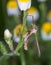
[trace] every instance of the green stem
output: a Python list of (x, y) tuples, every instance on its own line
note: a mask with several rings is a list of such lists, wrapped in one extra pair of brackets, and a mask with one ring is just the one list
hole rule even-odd
[(23, 45), (24, 41), (22, 36), (22, 40), (21, 38), (20, 43), (19, 42), (16, 48), (16, 52), (19, 56), (18, 50), (19, 52), (19, 50)]
[(26, 11), (22, 12), (24, 13), (23, 20), (23, 33), (26, 32), (27, 28), (26, 27)]
[(37, 37), (37, 34), (35, 32), (36, 44), (38, 52), (38, 53), (39, 58), (41, 54), (39, 45)]
[[(24, 34), (26, 31), (27, 30), (26, 25), (26, 12), (22, 12), (24, 13), (23, 18), (23, 29), (22, 33)], [(16, 49), (16, 53), (18, 53), (19, 49), (23, 46), (24, 41), (23, 34), (22, 37), (20, 35), (20, 39), (21, 39), (19, 44), (18, 45)]]
[(25, 61), (24, 54), (23, 50), (21, 48), (21, 56), (20, 54), (21, 61), (21, 65), (26, 65)]

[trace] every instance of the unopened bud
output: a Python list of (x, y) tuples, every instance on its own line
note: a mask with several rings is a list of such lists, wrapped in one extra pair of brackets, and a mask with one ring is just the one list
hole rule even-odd
[(11, 38), (12, 36), (12, 35), (8, 29), (7, 28), (4, 32), (4, 37), (7, 38)]

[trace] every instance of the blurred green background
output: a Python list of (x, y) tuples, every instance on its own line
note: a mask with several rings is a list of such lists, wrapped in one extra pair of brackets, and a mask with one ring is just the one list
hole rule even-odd
[[(40, 49), (41, 49), (41, 55), (39, 59), (38, 54), (35, 46), (37, 46), (33, 42), (29, 43), (28, 48), (30, 49), (28, 51), (25, 51), (23, 50), (24, 51), (24, 54), (23, 54), (25, 58), (26, 65), (51, 65), (51, 41), (44, 41), (41, 39), (40, 30), (43, 23), (43, 22), (46, 21), (46, 15), (48, 10), (50, 10), (51, 9), (51, 0), (48, 0), (47, 2), (43, 3), (44, 6), (43, 7), (41, 10), (40, 5), (42, 5), (42, 3), (37, 2), (37, 0), (32, 0), (32, 4), (33, 6), (37, 7), (38, 10), (39, 10), (40, 13), (40, 17), (39, 20), (37, 21), (37, 24), (39, 26), (39, 30), (37, 35), (38, 35), (39, 45), (40, 45)], [(12, 25), (12, 29), (15, 24), (12, 22), (15, 21), (13, 17), (8, 17), (6, 12), (6, 4), (8, 0), (0, 0), (0, 40), (3, 40), (4, 30), (5, 30), (5, 28), (7, 28), (7, 27), (10, 28), (10, 27), (8, 27), (8, 26)], [(0, 60), (0, 65), (21, 65), (22, 64), (22, 61), (21, 60), (20, 57), (17, 56), (10, 57), (9, 58), (6, 56)], [(35, 37), (33, 36), (33, 38)], [(10, 22), (8, 23), (8, 22)], [(9, 24), (9, 23), (11, 23)], [(12, 30), (10, 29), (10, 30)], [(32, 40), (30, 39), (32, 41)], [(35, 41), (34, 41), (35, 42)]]

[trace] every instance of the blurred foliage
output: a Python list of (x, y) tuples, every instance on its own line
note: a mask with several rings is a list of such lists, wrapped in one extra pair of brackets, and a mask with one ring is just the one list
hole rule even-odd
[[(42, 17), (42, 19), (40, 18), (39, 21), (37, 21), (37, 23), (36, 23), (38, 25), (39, 28), (39, 30), (37, 35), (38, 37), (40, 48), (41, 49), (41, 57), (40, 58), (38, 57), (38, 53), (37, 53), (36, 44), (34, 44), (35, 43), (35, 41), (33, 43), (32, 41), (34, 37), (35, 36), (31, 37), (31, 40), (29, 40), (29, 45), (28, 45), (29, 50), (28, 51), (25, 51), (23, 50), (24, 51), (24, 57), (25, 57), (26, 65), (51, 65), (51, 41), (44, 41), (41, 39), (40, 30), (41, 29), (41, 26), (43, 22), (46, 20), (46, 17)], [(5, 28), (7, 28), (7, 27), (10, 28), (10, 25), (12, 27), (10, 30), (14, 30), (12, 29), (14, 25), (15, 26), (17, 22), (16, 23), (14, 21), (18, 19), (14, 19), (14, 17), (8, 17), (6, 12), (6, 2), (7, 0), (0, 0), (0, 40), (2, 40), (3, 39), (3, 33)], [(21, 65), (21, 60), (20, 57), (17, 56), (13, 56), (13, 57), (11, 56), (11, 57), (8, 57), (8, 56), (2, 57), (2, 59), (0, 58), (0, 65)], [(40, 11), (39, 7), (40, 3), (37, 2), (37, 0), (32, 0), (32, 5), (37, 7), (40, 12), (40, 17), (42, 16), (43, 13), (41, 13), (42, 11)], [(44, 11), (46, 15), (48, 10), (51, 9), (51, 0), (48, 0), (45, 4), (47, 8), (47, 10), (46, 11)], [(32, 42), (30, 43), (30, 41)], [(11, 25), (11, 24), (13, 24)], [(10, 24), (9, 23), (10, 23)], [(8, 25), (9, 24), (9, 25)]]

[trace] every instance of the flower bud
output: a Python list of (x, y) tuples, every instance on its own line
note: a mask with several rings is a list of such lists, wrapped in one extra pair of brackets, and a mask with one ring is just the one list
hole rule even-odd
[(7, 28), (4, 32), (4, 37), (7, 39), (12, 37), (12, 35), (8, 29)]

